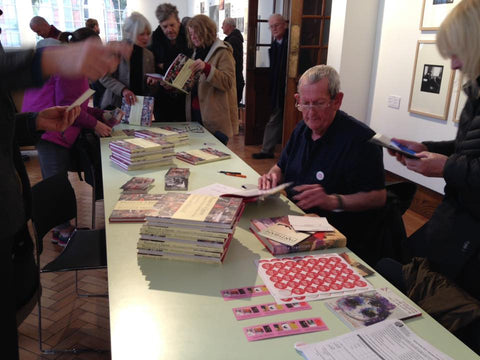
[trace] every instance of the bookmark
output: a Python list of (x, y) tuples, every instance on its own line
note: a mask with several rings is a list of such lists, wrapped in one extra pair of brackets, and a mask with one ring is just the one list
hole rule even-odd
[(80, 105), (92, 96), (95, 92), (95, 90), (88, 88), (90, 89), (88, 89), (67, 108), (66, 111), (69, 111), (75, 107)]
[(248, 341), (254, 341), (285, 336), (328, 330), (328, 328), (321, 318), (307, 318), (305, 319), (284, 321), (253, 326), (243, 328), (243, 329)]
[(232, 289), (222, 290), (221, 293), (225, 301), (240, 299), (266, 295), (270, 294), (267, 288), (263, 285), (255, 285), (257, 286), (250, 287), (236, 288)]
[(283, 304), (278, 304), (273, 302), (259, 305), (249, 306), (233, 308), (233, 312), (237, 320), (243, 320), (253, 318), (268, 316), (286, 313), (306, 310), (310, 310), (311, 306), (306, 302)]

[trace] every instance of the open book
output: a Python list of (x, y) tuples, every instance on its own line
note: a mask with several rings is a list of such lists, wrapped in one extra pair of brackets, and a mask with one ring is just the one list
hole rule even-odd
[(185, 93), (189, 93), (195, 84), (199, 77), (201, 73), (193, 73), (190, 68), (194, 61), (183, 54), (179, 54), (172, 63), (169, 67), (164, 75), (153, 73), (147, 73), (146, 75), (149, 77), (160, 80), (163, 85), (167, 85), (175, 88)]
[(149, 96), (142, 96), (136, 95), (137, 100), (134, 105), (130, 105), (126, 103), (124, 99), (122, 99), (122, 104), (121, 109), (125, 114), (123, 118), (122, 122), (132, 125), (147, 126), (151, 126), (153, 115), (154, 98)]
[(414, 151), (406, 147), (386, 136), (378, 133), (372, 137), (369, 141), (373, 143), (392, 150), (396, 152), (400, 153), (409, 158), (418, 159), (418, 157)]

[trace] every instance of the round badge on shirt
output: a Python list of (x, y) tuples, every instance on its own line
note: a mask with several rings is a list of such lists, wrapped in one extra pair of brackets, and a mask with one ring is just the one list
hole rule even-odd
[(316, 175), (316, 179), (320, 181), (322, 181), (323, 180), (325, 176), (323, 172), (321, 171), (317, 171)]

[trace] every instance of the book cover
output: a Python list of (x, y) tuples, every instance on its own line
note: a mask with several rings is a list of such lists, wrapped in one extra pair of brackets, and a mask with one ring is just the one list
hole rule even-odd
[(126, 103), (124, 99), (122, 99), (122, 104), (121, 109), (125, 114), (123, 118), (122, 122), (132, 125), (147, 126), (151, 126), (153, 118), (153, 114), (154, 98), (149, 96), (142, 96), (136, 95), (137, 100), (134, 105), (130, 105)]
[(200, 77), (200, 73), (193, 73), (190, 68), (194, 61), (183, 54), (178, 54), (175, 59), (169, 67), (164, 75), (152, 73), (147, 73), (146, 75), (153, 78), (157, 79), (164, 85), (172, 87), (181, 91), (185, 93), (189, 93), (193, 87)]
[(117, 140), (136, 137), (135, 136), (135, 130), (133, 129), (112, 129), (111, 136), (112, 139)]
[(162, 127), (153, 127), (150, 129), (143, 129), (135, 131), (135, 137), (143, 138), (148, 140), (153, 139), (160, 138), (172, 143), (179, 145), (187, 144), (189, 141), (189, 137), (187, 133), (180, 133), (169, 130)]
[(235, 222), (238, 221), (244, 206), (242, 200), (238, 198), (227, 198), (205, 195), (174, 193), (163, 194), (162, 200), (157, 203), (155, 207), (155, 212), (150, 213), (147, 221), (152, 222), (168, 224), (193, 228), (221, 228), (228, 232), (231, 232)]
[(399, 143), (394, 141), (390, 138), (384, 135), (377, 133), (368, 141), (394, 151), (403, 155), (409, 158), (418, 159), (419, 159), (415, 152), (412, 150), (404, 146)]
[(271, 226), (277, 224), (285, 224), (289, 225), (288, 216), (279, 217), (256, 219), (252, 219), (250, 229), (255, 235), (273, 255), (278, 255), (299, 252), (321, 250), (331, 248), (345, 247), (347, 243), (346, 237), (337, 230), (330, 232), (316, 232), (312, 234), (304, 240), (293, 246), (286, 245), (263, 236), (259, 234), (262, 230), (266, 229)]
[(176, 155), (177, 159), (184, 161), (193, 165), (201, 164), (216, 161), (228, 159), (232, 156), (231, 155), (209, 147), (199, 149), (177, 152)]
[(160, 194), (122, 194), (113, 209), (109, 219), (110, 222), (144, 222), (147, 215), (155, 211), (154, 205), (160, 201), (163, 196)]
[(374, 324), (387, 319), (395, 319), (402, 320), (421, 315), (421, 311), (409, 304), (391, 290), (387, 288), (383, 288), (327, 300), (325, 302), (326, 306), (348, 326), (352, 329), (357, 329)]
[(145, 193), (149, 191), (153, 186), (154, 178), (140, 177), (133, 177), (130, 179), (124, 184), (120, 187), (123, 191), (124, 194), (131, 193)]
[(173, 167), (168, 170), (165, 176), (165, 190), (188, 190), (188, 182), (190, 171), (188, 168), (181, 168)]

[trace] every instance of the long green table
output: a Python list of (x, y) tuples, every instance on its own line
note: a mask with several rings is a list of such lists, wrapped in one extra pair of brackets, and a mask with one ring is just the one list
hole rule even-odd
[[(127, 172), (114, 165), (109, 159), (108, 139), (102, 139), (101, 145), (104, 189), (108, 266), (108, 282), (112, 359), (138, 360), (163, 359), (175, 360), (204, 359), (301, 359), (294, 349), (293, 344), (299, 341), (310, 343), (320, 341), (348, 332), (348, 328), (319, 301), (311, 302), (312, 310), (241, 321), (236, 320), (232, 311), (233, 307), (261, 304), (273, 301), (272, 296), (265, 296), (233, 301), (223, 301), (220, 290), (261, 284), (254, 261), (272, 256), (249, 230), (250, 218), (277, 216), (302, 212), (295, 205), (284, 197), (269, 198), (262, 202), (248, 204), (238, 225), (224, 263), (217, 265), (168, 260), (144, 259), (137, 258), (136, 249), (141, 224), (109, 224), (108, 218), (121, 192), (120, 186), (133, 176), (155, 177), (155, 186), (149, 193), (164, 192), (164, 176), (168, 168)], [(256, 184), (259, 175), (242, 160), (208, 133), (190, 133), (190, 144), (177, 149), (199, 148), (206, 144), (232, 154), (232, 159), (195, 166), (176, 160), (177, 167), (190, 167), (189, 191), (217, 182), (238, 188), (245, 183)], [(328, 327), (328, 331), (265, 340), (249, 343), (243, 333), (243, 327), (270, 322), (311, 317), (321, 316)], [(424, 313), (421, 317), (407, 320), (407, 325), (424, 339), (455, 359), (480, 359), (477, 355), (428, 315)], [(383, 278), (376, 274), (367, 279), (376, 287), (393, 287)], [(247, 178), (232, 177), (217, 173), (221, 170), (241, 171)], [(334, 249), (327, 252), (341, 252), (349, 249)], [(181, 127), (185, 124), (168, 124)]]

